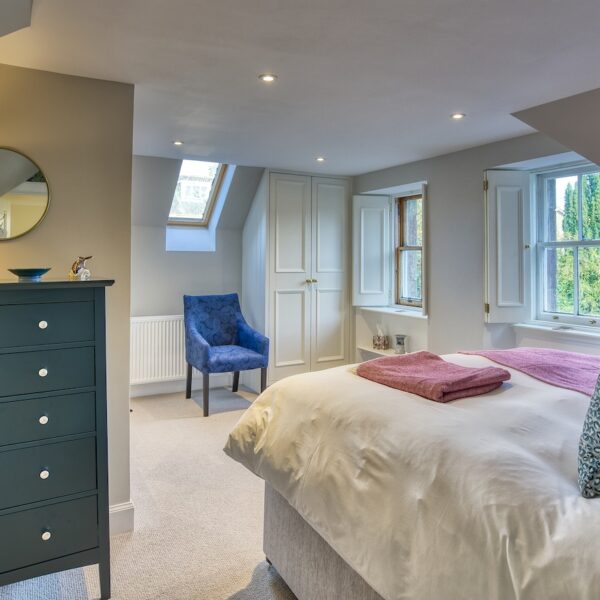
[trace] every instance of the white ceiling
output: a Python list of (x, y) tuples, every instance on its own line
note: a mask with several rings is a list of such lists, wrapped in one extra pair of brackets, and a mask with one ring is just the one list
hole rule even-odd
[[(52, 71), (136, 83), (134, 149), (139, 154), (176, 157), (187, 156), (240, 164), (344, 174), (360, 173), (533, 131), (509, 113), (600, 86), (600, 34), (600, 2), (594, 0), (276, 0), (34, 0), (32, 27), (0, 38), (0, 62)], [(279, 74), (279, 81), (269, 87), (258, 81), (257, 75), (268, 70)], [(469, 117), (460, 123), (449, 120), (450, 112), (465, 111)], [(179, 137), (187, 142), (180, 151), (170, 143)], [(321, 166), (313, 160), (320, 154), (328, 158)]]

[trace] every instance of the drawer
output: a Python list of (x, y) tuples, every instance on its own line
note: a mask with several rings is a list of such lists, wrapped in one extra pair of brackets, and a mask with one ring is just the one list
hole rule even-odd
[(0, 306), (0, 348), (71, 342), (90, 341), (94, 339), (94, 306), (92, 302), (65, 302), (63, 303), (31, 304)]
[(95, 437), (0, 452), (0, 509), (14, 507), (30, 503), (96, 489), (96, 458)]
[(95, 382), (94, 347), (89, 347), (68, 349), (46, 350), (8, 354), (0, 354), (0, 396), (8, 396), (32, 393), (92, 386)]
[(17, 443), (41, 440), (67, 435), (95, 431), (95, 393), (88, 393), (49, 397), (0, 403), (0, 446)]
[(6, 572), (97, 547), (98, 543), (97, 522), (97, 498), (93, 496), (87, 498), (55, 504), (48, 506), (0, 516), (0, 530), (2, 534), (2, 544), (0, 544), (0, 573)]

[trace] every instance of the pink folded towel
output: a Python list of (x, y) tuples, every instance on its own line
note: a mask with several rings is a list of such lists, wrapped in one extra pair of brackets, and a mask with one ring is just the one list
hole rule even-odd
[(476, 368), (469, 368), (447, 362), (438, 356), (429, 352), (423, 351), (408, 354), (381, 358), (362, 363), (357, 370), (358, 375), (384, 385), (419, 395), (438, 402), (447, 402), (453, 400), (487, 393), (499, 387), (503, 381), (510, 379), (510, 373), (504, 369), (494, 367)]

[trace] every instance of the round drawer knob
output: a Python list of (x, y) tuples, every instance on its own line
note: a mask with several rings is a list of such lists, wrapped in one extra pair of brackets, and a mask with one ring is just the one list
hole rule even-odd
[(41, 536), (41, 539), (44, 541), (48, 541), (50, 540), (52, 536), (51, 532), (47, 531), (44, 531)]
[(48, 374), (48, 370), (45, 368), (43, 368), (39, 370), (38, 373), (40, 377), (46, 377)]
[(47, 470), (42, 470), (39, 475), (39, 477), (43, 480), (48, 479), (50, 475), (49, 471)]
[(38, 327), (43, 330), (47, 328), (48, 326), (48, 325), (47, 321), (43, 320), (38, 323)]
[(40, 416), (39, 420), (38, 420), (41, 425), (44, 425), (48, 424), (49, 420), (48, 416), (47, 415), (44, 415)]

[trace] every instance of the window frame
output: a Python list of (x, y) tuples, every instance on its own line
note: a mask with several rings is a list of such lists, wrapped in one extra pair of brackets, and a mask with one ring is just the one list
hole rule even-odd
[[(396, 234), (394, 254), (395, 266), (395, 288), (394, 293), (396, 305), (423, 309), (424, 291), (424, 249), (423, 245), (424, 239), (424, 193), (416, 193), (406, 196), (396, 197), (394, 203), (396, 212), (395, 216), (396, 230)], [(405, 297), (401, 295), (402, 281), (401, 254), (408, 251), (419, 251), (421, 254), (421, 299)], [(422, 238), (420, 246), (409, 246), (404, 244), (404, 236), (405, 206), (407, 201), (417, 199), (421, 201)]]
[[(220, 163), (215, 175), (213, 185), (208, 199), (204, 219), (190, 218), (172, 218), (169, 216), (167, 223), (168, 226), (182, 226), (189, 227), (208, 228), (215, 206), (228, 166), (226, 163)], [(199, 162), (211, 162), (209, 161), (196, 161)], [(170, 202), (172, 207), (173, 200)], [(179, 174), (178, 179), (177, 183), (179, 183)]]
[[(600, 247), (600, 240), (582, 240), (582, 175), (600, 172), (600, 167), (590, 163), (569, 166), (564, 166), (550, 170), (536, 173), (534, 178), (536, 207), (535, 208), (536, 223), (535, 228), (535, 283), (536, 303), (535, 316), (537, 320), (549, 322), (600, 328), (600, 316), (550, 312), (545, 309), (545, 251), (549, 248), (572, 248), (574, 253), (574, 310), (579, 311), (579, 267), (578, 252), (581, 247)], [(547, 241), (548, 221), (548, 216), (546, 212), (546, 201), (547, 179), (577, 175), (578, 179), (578, 236), (577, 240), (553, 241)]]

